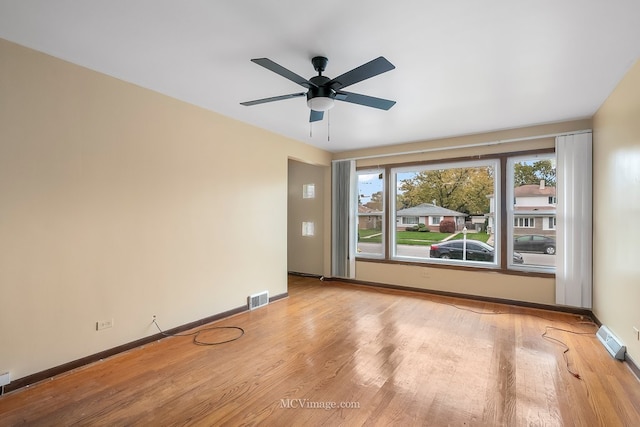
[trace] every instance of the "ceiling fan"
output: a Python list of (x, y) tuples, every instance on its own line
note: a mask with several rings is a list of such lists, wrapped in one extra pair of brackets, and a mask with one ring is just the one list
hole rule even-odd
[(327, 57), (317, 56), (311, 59), (312, 65), (319, 74), (307, 80), (267, 58), (250, 59), (251, 61), (308, 89), (309, 91), (260, 99), (241, 103), (241, 105), (249, 106), (292, 98), (306, 96), (308, 105), (311, 110), (309, 122), (319, 121), (323, 119), (324, 112), (332, 108), (336, 100), (367, 106), (384, 110), (388, 110), (394, 105), (395, 101), (344, 91), (341, 89), (391, 70), (396, 67), (387, 60), (381, 56), (352, 70), (332, 79), (322, 75), (328, 62)]

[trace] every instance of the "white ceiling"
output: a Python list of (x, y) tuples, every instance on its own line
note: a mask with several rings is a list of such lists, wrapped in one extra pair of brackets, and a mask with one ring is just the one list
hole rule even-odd
[[(0, 0), (0, 37), (138, 85), (333, 152), (591, 117), (640, 55), (640, 0), (468, 0), (446, 1), (422, 0), (331, 0), (317, 1), (287, 0), (56, 0)], [(305, 97), (247, 107), (239, 105), (242, 101), (306, 91), (300, 86), (249, 61), (264, 56), (308, 79), (316, 74), (309, 60), (318, 54), (330, 58), (325, 75), (332, 78), (382, 55), (395, 65), (396, 69), (348, 87), (349, 91), (398, 101), (389, 112), (338, 101), (326, 119), (310, 126)]]

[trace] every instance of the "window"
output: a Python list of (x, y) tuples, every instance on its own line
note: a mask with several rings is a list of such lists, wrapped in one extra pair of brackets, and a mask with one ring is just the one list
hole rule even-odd
[[(508, 246), (512, 257), (507, 257), (510, 261), (510, 268), (530, 271), (555, 272), (556, 224), (556, 158), (554, 153), (510, 158), (507, 162), (508, 199), (514, 201), (508, 208), (508, 213), (512, 218), (513, 227), (508, 230)], [(516, 263), (519, 254), (523, 262)]]
[[(394, 227), (389, 234), (391, 259), (448, 264), (467, 264), (486, 267), (496, 267), (500, 260), (495, 256), (496, 232), (500, 229), (494, 225), (498, 222), (494, 209), (498, 182), (499, 164), (497, 160), (483, 160), (393, 168), (390, 174), (392, 194), (390, 194), (392, 213), (391, 223)], [(465, 225), (464, 218), (473, 216), (483, 216), (490, 217), (494, 226), (489, 234), (484, 227), (481, 231), (469, 230), (466, 236), (466, 252), (462, 250), (465, 236), (462, 231)], [(439, 228), (433, 231), (417, 222), (418, 228), (400, 226), (410, 219), (415, 222), (417, 219)]]
[(358, 200), (357, 225), (358, 232), (357, 241), (357, 256), (378, 258), (383, 257), (384, 253), (384, 202), (385, 198), (384, 193), (384, 171), (379, 169), (357, 171)]
[(304, 184), (303, 187), (303, 199), (314, 198), (315, 198), (315, 184)]
[(413, 224), (417, 225), (419, 222), (419, 217), (415, 216), (402, 216), (401, 219), (401, 223), (404, 224), (410, 225)]
[(315, 233), (314, 228), (314, 222), (302, 222), (302, 236), (314, 236)]
[[(377, 258), (398, 261), (427, 263), (495, 269), (555, 273), (556, 229), (556, 155), (552, 152), (522, 155), (498, 155), (494, 158), (422, 164), (363, 170), (358, 171), (358, 247), (356, 256), (362, 258)], [(390, 212), (384, 213), (387, 205)], [(500, 182), (507, 182), (502, 188)]]
[(515, 218), (514, 219), (514, 227), (519, 228), (535, 228), (535, 218), (531, 217), (517, 217)]

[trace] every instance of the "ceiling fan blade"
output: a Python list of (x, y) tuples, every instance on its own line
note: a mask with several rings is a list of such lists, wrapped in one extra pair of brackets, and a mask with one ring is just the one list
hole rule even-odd
[(389, 110), (396, 102), (390, 100), (379, 98), (369, 96), (350, 92), (339, 91), (334, 99), (338, 100), (371, 107), (384, 110)]
[(324, 112), (322, 111), (311, 110), (310, 114), (310, 118), (309, 122), (321, 121), (323, 118)]
[(388, 61), (388, 60), (381, 56), (352, 70), (345, 73), (335, 78), (328, 82), (328, 85), (335, 90), (338, 90), (388, 71), (395, 69), (395, 66)]
[(282, 100), (287, 99), (304, 96), (307, 94), (305, 93), (296, 93), (292, 94), (284, 95), (279, 96), (266, 98), (250, 101), (245, 102), (241, 102), (240, 104), (246, 106), (250, 106), (265, 103)]
[(317, 87), (317, 86), (306, 79), (298, 75), (287, 69), (267, 58), (258, 58), (256, 59), (251, 59), (251, 61), (266, 68), (271, 71), (284, 77), (306, 88)]

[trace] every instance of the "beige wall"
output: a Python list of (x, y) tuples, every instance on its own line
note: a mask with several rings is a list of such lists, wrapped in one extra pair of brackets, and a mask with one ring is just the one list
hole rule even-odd
[[(153, 334), (151, 316), (155, 314), (165, 330), (245, 305), (248, 294), (267, 289), (272, 296), (287, 292), (287, 170), (289, 157), (324, 166), (331, 162), (328, 153), (16, 45), (0, 39), (0, 310), (0, 372), (8, 371), (16, 379)], [(96, 332), (95, 321), (114, 319), (114, 328)]]
[(555, 142), (553, 135), (580, 130), (591, 129), (592, 124), (590, 119), (579, 120), (484, 133), (403, 144), (342, 152), (335, 155), (333, 160), (359, 158), (358, 166), (369, 166), (438, 159), (507, 152), (515, 150), (526, 150), (553, 147)]
[(427, 266), (404, 265), (363, 262), (356, 262), (356, 279), (367, 282), (409, 287), (418, 289), (450, 292), (467, 295), (472, 295), (543, 304), (554, 304), (555, 294), (555, 280), (551, 278), (544, 278), (507, 275), (495, 272), (479, 272), (437, 268), (431, 268)]
[(640, 329), (640, 262), (639, 257), (640, 227), (638, 223), (640, 216), (640, 60), (631, 69), (594, 116), (594, 294), (594, 313), (602, 323), (608, 326), (627, 346), (628, 353), (636, 363), (640, 362), (640, 342), (633, 327)]
[[(551, 305), (555, 305), (555, 279), (549, 278), (517, 276), (488, 271), (476, 272), (401, 264), (381, 263), (358, 261), (356, 265), (356, 279), (369, 282), (388, 284), (471, 295), (483, 296)], [(555, 138), (551, 135), (587, 129), (591, 129), (591, 119), (567, 122), (451, 138), (348, 152), (339, 153), (334, 158), (345, 159), (352, 158), (357, 159), (357, 167), (383, 166), (409, 162), (446, 159), (491, 154), (549, 148), (555, 147)]]
[[(325, 227), (325, 199), (326, 195), (325, 182), (325, 177), (329, 172), (329, 167), (318, 166), (290, 160), (289, 165), (288, 225), (288, 247), (292, 250), (288, 250), (288, 271), (292, 272), (319, 275), (324, 275)], [(302, 222), (314, 222), (314, 236), (302, 236)], [(313, 184), (315, 188), (315, 198), (303, 198), (303, 187), (307, 184)]]

